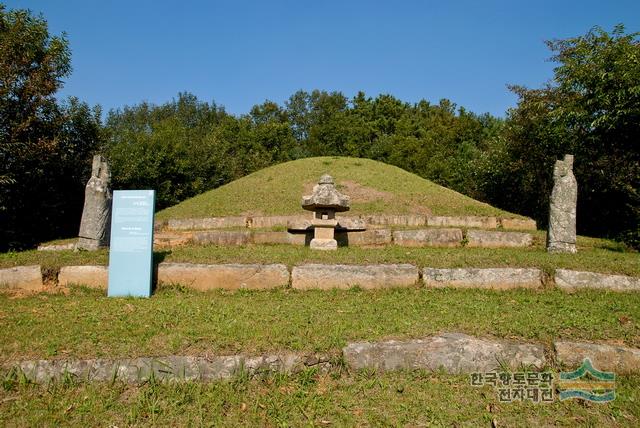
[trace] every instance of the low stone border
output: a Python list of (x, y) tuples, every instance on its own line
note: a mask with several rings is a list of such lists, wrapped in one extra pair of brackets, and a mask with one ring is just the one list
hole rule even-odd
[(395, 245), (410, 247), (457, 247), (462, 245), (463, 237), (462, 229), (422, 229), (420, 230), (402, 230), (393, 232), (393, 241)]
[(244, 289), (268, 289), (286, 286), (289, 282), (289, 272), (286, 266), (282, 264), (261, 265), (257, 264), (227, 264), (213, 265), (178, 263), (159, 263), (158, 268), (158, 283), (175, 283), (182, 284), (194, 289), (202, 291), (214, 289), (225, 289), (229, 290)]
[[(297, 234), (285, 231), (216, 230), (189, 232), (157, 232), (154, 237), (154, 245), (158, 248), (163, 248), (191, 244), (216, 245), (231, 246), (255, 244), (288, 244), (301, 246), (308, 245), (313, 233), (301, 231)], [(428, 229), (402, 230), (392, 231), (388, 229), (371, 229), (360, 231), (342, 230), (338, 229), (335, 236), (339, 246), (360, 246), (364, 247), (381, 246), (392, 244), (409, 247), (455, 247), (462, 246), (464, 238), (462, 230), (455, 228), (432, 228)], [(489, 248), (510, 247), (526, 247), (532, 245), (533, 239), (529, 233), (495, 231), (469, 230), (466, 234), (469, 247), (485, 247)]]
[[(542, 344), (508, 340), (479, 338), (459, 333), (445, 333), (421, 339), (398, 341), (366, 342), (350, 343), (342, 349), (342, 360), (352, 370), (371, 369), (379, 371), (408, 370), (420, 369), (458, 374), (510, 369), (515, 371), (524, 370), (542, 370), (557, 362), (562, 370), (573, 370), (580, 366), (585, 358), (589, 358), (597, 369), (622, 374), (640, 373), (640, 349), (612, 345), (583, 342), (555, 341), (553, 350), (546, 350)], [(118, 380), (130, 383), (144, 382), (152, 379), (171, 381), (207, 381), (230, 378), (241, 373), (252, 375), (271, 372), (296, 373), (311, 367), (327, 370), (340, 365), (337, 358), (327, 354), (301, 354), (290, 352), (283, 352), (274, 354), (258, 356), (233, 355), (204, 357), (198, 356), (171, 356), (151, 358), (67, 360), (35, 360), (3, 364), (3, 370), (19, 369), (29, 379), (35, 382), (44, 383), (67, 376), (86, 381), (111, 381)]]
[(58, 251), (73, 250), (77, 247), (75, 242), (70, 242), (72, 243), (62, 244), (38, 245), (40, 246), (37, 247), (37, 251)]
[(61, 267), (58, 276), (58, 285), (63, 286), (68, 286), (74, 284), (88, 286), (94, 288), (106, 289), (108, 284), (108, 266), (82, 265), (84, 266), (67, 266)]
[[(531, 219), (505, 218), (474, 216), (437, 216), (413, 214), (405, 215), (392, 215), (379, 214), (375, 215), (342, 216), (337, 219), (342, 221), (347, 228), (361, 228), (363, 220), (366, 224), (377, 226), (416, 226), (453, 227), (491, 229), (501, 227), (505, 229), (522, 230), (536, 230), (536, 222)], [(155, 225), (156, 229), (166, 228), (172, 230), (217, 229), (235, 227), (260, 228), (294, 225), (298, 227), (307, 223), (309, 218), (302, 215), (290, 215), (288, 216), (241, 216), (156, 220)]]
[(457, 333), (447, 333), (420, 340), (352, 343), (343, 349), (344, 360), (351, 368), (358, 369), (369, 368), (384, 371), (390, 370), (411, 369), (444, 370), (449, 373), (466, 373), (478, 371), (490, 371), (504, 364), (514, 369), (523, 366), (542, 368), (547, 363), (543, 345), (481, 339)]
[(619, 374), (634, 373), (640, 372), (640, 349), (606, 344), (589, 343), (565, 341), (555, 341), (554, 346), (556, 357), (559, 363), (574, 368), (580, 366), (582, 362), (585, 358), (589, 358), (597, 369), (604, 371), (611, 371)]
[(417, 286), (419, 278), (418, 267), (408, 264), (368, 265), (335, 265), (308, 264), (293, 267), (291, 278), (292, 289), (346, 289), (356, 286), (366, 289), (405, 287)]
[(138, 383), (153, 379), (175, 381), (206, 381), (230, 378), (242, 372), (252, 375), (268, 372), (296, 373), (309, 367), (329, 368), (331, 359), (327, 356), (302, 355), (290, 353), (260, 356), (245, 356), (241, 355), (208, 357), (176, 356), (124, 359), (52, 360), (25, 361), (12, 366), (22, 371), (27, 378), (38, 383), (44, 383), (62, 378), (69, 375), (79, 380), (92, 381), (122, 381), (128, 383)]
[(577, 271), (562, 269), (556, 269), (555, 274), (555, 282), (558, 287), (565, 290), (570, 291), (587, 288), (604, 289), (608, 289), (616, 291), (640, 291), (640, 278), (636, 278), (622, 275), (613, 275), (589, 272)]
[(480, 288), (499, 289), (522, 288), (539, 288), (543, 286), (543, 274), (540, 269), (532, 268), (462, 268), (448, 269), (426, 268), (423, 271), (423, 280), (426, 287), (437, 288), (455, 287), (464, 288)]
[(44, 285), (40, 265), (31, 265), (29, 266), (22, 266), (0, 269), (0, 288), (21, 289), (23, 290), (34, 291), (42, 289)]
[(532, 245), (533, 241), (532, 235), (528, 233), (516, 232), (486, 231), (487, 230), (468, 230), (466, 234), (468, 248), (469, 247), (497, 248), (514, 247), (527, 247)]
[[(226, 289), (266, 289), (290, 286), (299, 289), (345, 289), (358, 286), (364, 289), (421, 286), (421, 278), (426, 288), (444, 288), (448, 287), (500, 289), (523, 288), (539, 288), (545, 285), (545, 276), (541, 269), (533, 268), (422, 268), (420, 279), (418, 267), (409, 264), (352, 265), (336, 264), (307, 264), (293, 267), (291, 271), (283, 264), (199, 264), (162, 262), (157, 267), (157, 279), (159, 284), (169, 284), (178, 283), (197, 290)], [(559, 288), (570, 292), (582, 288), (592, 288), (619, 291), (640, 291), (640, 278), (634, 277), (557, 269), (554, 282)], [(61, 267), (54, 284), (68, 286), (73, 284), (106, 289), (108, 282), (108, 266), (82, 265)], [(17, 289), (37, 291), (44, 287), (40, 266), (34, 265), (0, 269), (0, 289)]]

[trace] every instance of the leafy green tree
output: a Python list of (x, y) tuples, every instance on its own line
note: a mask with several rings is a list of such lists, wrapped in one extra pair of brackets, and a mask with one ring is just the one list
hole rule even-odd
[(546, 224), (548, 208), (548, 197), (551, 192), (553, 163), (565, 153), (575, 154), (574, 171), (579, 185), (578, 208), (578, 233), (601, 236), (620, 237), (635, 246), (640, 246), (640, 145), (640, 50), (639, 33), (626, 34), (622, 25), (617, 25), (610, 34), (597, 26), (585, 35), (564, 40), (556, 40), (546, 43), (554, 53), (553, 60), (559, 64), (554, 70), (554, 80), (540, 89), (529, 89), (518, 86), (511, 87), (519, 97), (518, 107), (510, 112), (505, 137), (507, 141), (501, 171), (495, 175), (494, 187), (490, 193), (492, 201), (497, 201), (501, 206), (534, 216), (541, 224)]
[(70, 52), (65, 35), (55, 36), (49, 34), (46, 20), (25, 10), (8, 10), (0, 3), (0, 225), (0, 250), (29, 246), (39, 241), (77, 232), (83, 200), (83, 189), (90, 172), (90, 158), (100, 139), (100, 113), (74, 98), (59, 106), (54, 97), (56, 92), (62, 85), (62, 79), (70, 74)]

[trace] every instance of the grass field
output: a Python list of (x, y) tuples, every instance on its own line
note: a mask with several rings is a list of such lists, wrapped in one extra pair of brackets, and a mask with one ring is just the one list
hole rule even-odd
[[(578, 237), (579, 252), (575, 254), (548, 254), (543, 247), (543, 232), (537, 232), (536, 246), (529, 248), (497, 249), (475, 248), (412, 248), (392, 246), (370, 249), (351, 247), (340, 248), (334, 252), (321, 252), (290, 245), (254, 245), (234, 247), (208, 246), (191, 246), (155, 251), (156, 262), (221, 263), (283, 263), (289, 266), (310, 262), (356, 264), (395, 263), (411, 263), (421, 267), (447, 268), (452, 267), (538, 267), (550, 273), (557, 268), (563, 268), (640, 276), (640, 254), (626, 250), (619, 244), (607, 240)], [(29, 251), (0, 254), (0, 268), (22, 265), (40, 264), (46, 272), (54, 271), (63, 265), (108, 264), (108, 254), (106, 250), (91, 252), (75, 252), (68, 250), (55, 252)]]
[(0, 425), (9, 426), (200, 426), (321, 426), (328, 427), (355, 426), (606, 426), (637, 427), (640, 423), (640, 376), (618, 377), (616, 383), (617, 400), (605, 405), (572, 400), (547, 404), (535, 404), (528, 402), (499, 403), (496, 390), (487, 387), (477, 388), (470, 386), (468, 377), (418, 371), (375, 374), (368, 372), (350, 373), (334, 372), (322, 375), (310, 370), (294, 376), (276, 375), (249, 379), (241, 376), (232, 380), (206, 384), (196, 383), (149, 383), (135, 386), (122, 384), (78, 384), (63, 382), (42, 386), (22, 384), (6, 377), (0, 390)]
[(117, 299), (104, 297), (104, 292), (79, 288), (72, 289), (70, 294), (41, 294), (18, 298), (0, 294), (0, 356), (1, 360), (106, 356), (117, 357), (251, 353), (264, 353), (282, 350), (337, 353), (347, 342), (396, 338), (417, 338), (442, 332), (463, 332), (471, 335), (532, 340), (550, 344), (554, 338), (605, 340), (640, 347), (640, 293), (622, 293), (587, 291), (568, 294), (554, 289), (497, 291), (453, 289), (420, 289), (305, 291), (282, 289), (270, 291), (196, 292), (177, 286), (167, 286), (159, 289), (151, 299)]
[(157, 213), (157, 219), (182, 218), (191, 218), (248, 214), (257, 215), (286, 215), (304, 213), (299, 203), (303, 194), (310, 194), (313, 186), (322, 174), (329, 173), (335, 178), (338, 190), (351, 197), (351, 214), (400, 214), (469, 215), (521, 217), (493, 207), (438, 185), (399, 168), (379, 162), (367, 159), (340, 157), (316, 157), (284, 163), (261, 170), (230, 183), (187, 200)]

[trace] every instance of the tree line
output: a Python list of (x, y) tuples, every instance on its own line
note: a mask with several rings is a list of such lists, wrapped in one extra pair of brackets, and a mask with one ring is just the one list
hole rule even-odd
[(143, 103), (109, 111), (103, 123), (99, 107), (93, 108), (75, 98), (60, 103), (53, 97), (71, 71), (68, 41), (62, 36), (49, 35), (45, 19), (22, 10), (8, 11), (0, 5), (0, 194), (0, 249), (29, 247), (42, 240), (77, 234), (91, 155), (100, 152), (110, 160), (115, 188), (155, 188), (159, 210), (268, 166), (305, 157), (331, 155), (365, 157), (392, 164), (492, 205), (535, 218), (542, 227), (546, 226), (554, 160), (569, 152), (575, 154), (575, 172), (579, 185), (578, 230), (581, 234), (612, 237), (640, 247), (640, 145), (640, 46), (637, 33), (626, 33), (621, 25), (608, 32), (596, 27), (583, 36), (548, 42), (555, 63), (554, 79), (539, 89), (511, 86), (519, 99), (516, 107), (508, 111), (505, 118), (473, 113), (445, 99), (435, 104), (425, 100), (410, 104), (387, 94), (371, 97), (361, 92), (350, 98), (341, 93), (317, 90), (296, 92), (281, 105), (270, 100), (254, 106), (247, 114), (231, 115), (214, 102), (206, 102), (187, 92), (162, 105)]

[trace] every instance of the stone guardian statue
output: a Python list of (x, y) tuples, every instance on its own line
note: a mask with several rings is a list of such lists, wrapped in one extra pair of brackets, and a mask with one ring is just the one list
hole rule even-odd
[(85, 199), (82, 217), (80, 225), (79, 238), (77, 245), (77, 249), (94, 250), (109, 246), (111, 216), (112, 196), (110, 186), (111, 176), (109, 167), (105, 158), (100, 155), (93, 156), (92, 175), (85, 188)]
[(554, 186), (550, 198), (549, 221), (547, 239), (547, 251), (561, 253), (576, 253), (576, 217), (577, 195), (577, 183), (572, 171), (573, 165), (573, 155), (564, 155), (564, 160), (556, 160), (554, 168)]

